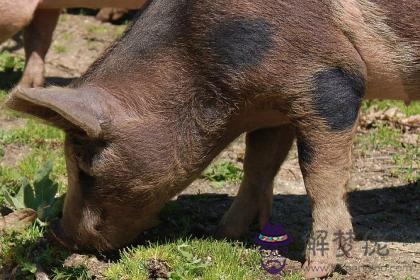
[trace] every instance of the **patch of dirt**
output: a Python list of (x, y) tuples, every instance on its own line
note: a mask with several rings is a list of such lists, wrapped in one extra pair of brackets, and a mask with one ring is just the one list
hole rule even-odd
[[(21, 231), (30, 226), (34, 222), (37, 217), (37, 213), (32, 209), (22, 209), (11, 213), (5, 216), (0, 216), (0, 233), (7, 231)], [(1, 252), (1, 245), (0, 247), (0, 254)]]
[(51, 50), (47, 56), (47, 68), (46, 75), (53, 78), (50, 82), (55, 83), (54, 78), (64, 78), (76, 77), (87, 70), (87, 69), (110, 44), (121, 34), (125, 27), (106, 23), (101, 23), (93, 17), (89, 16), (78, 16), (65, 14), (61, 17), (60, 22), (54, 34), (54, 39)]
[(29, 154), (31, 149), (27, 146), (23, 146), (14, 144), (9, 144), (11, 145), (6, 145), (4, 148), (4, 154), (0, 162), (1, 165), (9, 167), (13, 167), (17, 165), (25, 156)]
[(64, 262), (63, 266), (65, 267), (72, 268), (83, 267), (87, 268), (88, 271), (91, 276), (95, 279), (106, 279), (104, 273), (109, 267), (111, 263), (107, 263), (99, 260), (94, 256), (75, 254), (73, 254), (67, 258)]
[(161, 260), (157, 259), (151, 259), (146, 262), (146, 265), (149, 272), (149, 279), (151, 280), (164, 279), (168, 279), (169, 277), (170, 272), (170, 268), (166, 261)]
[(399, 128), (406, 132), (411, 131), (415, 133), (419, 132), (420, 126), (420, 115), (416, 115), (407, 117), (396, 107), (392, 107), (386, 110), (380, 110), (372, 106), (366, 113), (361, 116), (360, 121), (360, 127), (364, 129), (368, 129), (375, 125), (385, 123), (394, 127)]
[[(74, 78), (80, 76), (98, 57), (113, 41), (121, 35), (125, 28), (123, 25), (113, 25), (109, 23), (102, 23), (91, 16), (62, 14), (53, 37), (53, 42), (49, 51), (46, 57), (46, 70), (47, 84), (56, 84), (61, 85), (69, 83)], [(0, 50), (8, 50), (21, 55), (24, 55), (22, 35), (20, 34), (0, 45)]]
[[(12, 129), (21, 128), (25, 126), (26, 122), (26, 120), (18, 118), (11, 117), (6, 115), (3, 115), (1, 111), (0, 112), (0, 129), (6, 131)], [(0, 107), (0, 110), (6, 110), (4, 108)]]

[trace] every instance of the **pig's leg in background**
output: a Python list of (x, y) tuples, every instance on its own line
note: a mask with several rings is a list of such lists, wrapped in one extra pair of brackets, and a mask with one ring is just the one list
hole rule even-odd
[[(312, 215), (312, 230), (306, 251), (305, 276), (309, 278), (322, 277), (331, 273), (336, 265), (336, 255), (339, 248), (346, 249), (349, 244), (340, 243), (339, 235), (347, 237), (353, 236), (351, 218), (346, 203), (346, 185), (350, 177), (352, 145), (362, 96), (364, 92), (364, 85), (363, 78), (335, 69), (316, 75), (315, 83), (315, 91), (306, 96), (314, 99), (300, 110), (306, 114), (297, 123), (296, 133), (298, 141), (299, 162), (301, 167), (307, 193), (311, 201)], [(344, 250), (344, 252), (348, 256), (350, 252)]]
[(35, 15), (31, 23), (24, 29), (24, 43), (26, 59), (26, 63), (23, 75), (21, 81), (19, 82), (19, 86), (26, 87), (40, 87), (44, 85), (45, 57), (51, 44), (53, 32), (57, 24), (60, 13), (60, 9), (43, 9), (35, 11)]
[(109, 7), (131, 9), (138, 9), (148, 0), (117, 0), (119, 1), (113, 0), (37, 0), (40, 1), (39, 8), (42, 9), (73, 8), (79, 7), (92, 8), (98, 8)]
[(123, 18), (129, 11), (128, 9), (118, 8), (102, 8), (98, 13), (96, 16), (96, 19), (102, 22), (114, 22), (119, 20)]
[(29, 24), (37, 7), (39, 0), (16, 0), (12, 1), (8, 0), (0, 0), (0, 43), (10, 38), (21, 30), (27, 25)]
[(244, 177), (239, 190), (238, 194), (230, 208), (223, 218), (220, 224), (217, 232), (217, 236), (222, 236), (236, 238), (247, 232), (249, 226), (257, 216), (261, 228), (269, 221), (273, 199), (273, 181), (281, 165), (286, 158), (293, 142), (295, 136), (294, 129), (288, 125), (279, 127), (262, 129), (248, 133), (246, 137), (246, 150), (244, 166)]

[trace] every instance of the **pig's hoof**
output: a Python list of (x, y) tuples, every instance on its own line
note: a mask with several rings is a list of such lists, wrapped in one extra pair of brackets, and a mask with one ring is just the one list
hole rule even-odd
[(122, 19), (125, 15), (125, 14), (129, 12), (129, 10), (128, 9), (112, 8), (102, 8), (96, 16), (96, 19), (102, 22), (114, 22)]
[(326, 263), (323, 263), (315, 261), (309, 262), (307, 260), (303, 266), (304, 274), (305, 279), (323, 278), (327, 277), (334, 271), (335, 265)]
[(23, 79), (18, 83), (18, 87), (25, 88), (34, 88), (43, 87), (44, 83), (44, 81), (42, 80), (29, 80), (27, 79), (23, 80)]

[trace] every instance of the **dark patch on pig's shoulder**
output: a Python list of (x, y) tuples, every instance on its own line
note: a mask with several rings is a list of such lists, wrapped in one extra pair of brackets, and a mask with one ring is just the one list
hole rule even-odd
[(313, 96), (314, 108), (317, 115), (326, 121), (327, 124), (332, 131), (339, 132), (351, 128), (357, 119), (358, 114), (364, 91), (364, 79), (360, 76), (348, 73), (339, 68), (336, 68), (321, 72), (315, 75), (315, 88)]
[(247, 66), (251, 66), (259, 64), (268, 50), (273, 47), (273, 42), (274, 28), (264, 19), (233, 18), (222, 22), (213, 27), (209, 34), (209, 38), (210, 48), (214, 51), (221, 63), (229, 66), (235, 69), (239, 69)]
[(311, 163), (313, 158), (313, 152), (314, 154), (312, 147), (304, 140), (298, 140), (297, 143), (298, 152), (299, 162), (306, 165)]

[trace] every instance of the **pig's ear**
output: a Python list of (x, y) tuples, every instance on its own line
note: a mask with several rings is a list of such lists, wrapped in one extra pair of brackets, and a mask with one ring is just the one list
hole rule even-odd
[(84, 89), (77, 89), (52, 87), (45, 89), (26, 89), (18, 88), (13, 91), (5, 105), (11, 109), (25, 113), (42, 119), (56, 126), (65, 130), (80, 130), (84, 132), (90, 137), (95, 138), (100, 138), (102, 131), (101, 124), (106, 122), (106, 105), (104, 100), (99, 100), (98, 96), (95, 92)]

